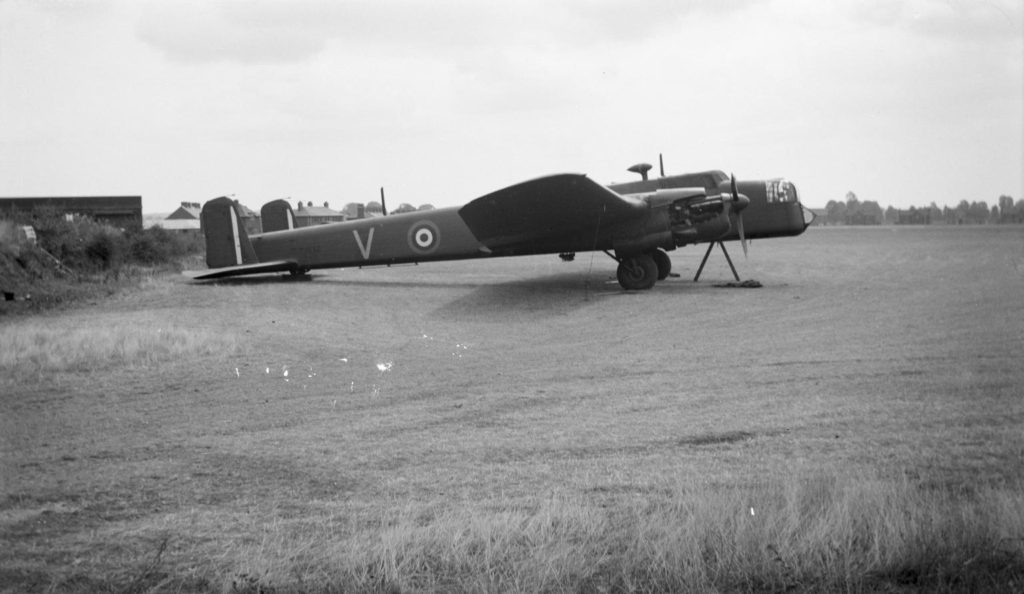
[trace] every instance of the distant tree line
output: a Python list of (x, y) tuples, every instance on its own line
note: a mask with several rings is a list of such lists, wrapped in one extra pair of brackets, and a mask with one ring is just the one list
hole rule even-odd
[(883, 210), (876, 201), (860, 201), (854, 192), (848, 192), (845, 201), (832, 200), (827, 203), (825, 211), (820, 217), (820, 223), (826, 225), (918, 225), (941, 224), (951, 225), (970, 224), (1024, 224), (1024, 199), (1015, 202), (1011, 196), (1001, 195), (997, 203), (989, 207), (985, 201), (973, 202), (962, 200), (953, 208), (948, 206), (940, 207), (934, 202), (927, 206), (918, 207), (912, 206), (908, 209), (900, 209), (890, 206)]

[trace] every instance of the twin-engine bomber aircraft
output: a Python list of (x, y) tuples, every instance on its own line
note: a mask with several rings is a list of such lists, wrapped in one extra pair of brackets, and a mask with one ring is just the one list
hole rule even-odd
[(200, 216), (205, 233), (208, 271), (189, 273), (194, 279), (213, 279), (241, 275), (280, 272), (302, 275), (312, 269), (400, 264), (446, 260), (543, 254), (558, 254), (567, 261), (577, 252), (601, 250), (618, 262), (617, 279), (625, 290), (646, 290), (669, 275), (671, 262), (666, 252), (689, 244), (710, 243), (708, 250), (724, 241), (740, 240), (746, 252), (746, 239), (799, 235), (808, 227), (814, 215), (800, 204), (795, 186), (783, 179), (737, 182), (720, 171), (713, 171), (648, 179), (650, 165), (641, 163), (628, 169), (642, 175), (642, 180), (605, 187), (580, 174), (557, 174), (523, 182), (477, 198), (464, 206), (403, 213), (294, 229), (292, 207), (284, 200), (271, 201), (260, 210), (264, 232), (248, 236), (241, 222), (237, 204), (226, 196), (206, 202)]

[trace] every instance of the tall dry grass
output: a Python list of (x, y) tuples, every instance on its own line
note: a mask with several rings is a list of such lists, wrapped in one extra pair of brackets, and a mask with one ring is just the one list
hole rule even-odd
[(237, 560), (233, 590), (263, 591), (598, 592), (737, 592), (830, 591), (853, 592), (908, 588), (930, 591), (1012, 591), (1024, 584), (1024, 492), (1016, 485), (982, 487), (971, 491), (953, 492), (904, 478), (887, 480), (838, 475), (733, 488), (698, 484), (677, 485), (658, 495), (609, 506), (571, 496), (555, 496), (524, 507), (445, 509), (442, 502), (387, 513), (361, 530), (359, 518), (323, 518), (319, 526), (303, 521), (265, 526), (263, 540), (231, 550), (229, 556)]
[(0, 372), (16, 379), (24, 379), (38, 373), (99, 370), (111, 367), (140, 367), (187, 357), (207, 356), (238, 351), (239, 345), (235, 337), (211, 330), (192, 328), (181, 325), (127, 321), (108, 324), (87, 323), (71, 327), (55, 327), (52, 321), (44, 318), (33, 318), (0, 327)]

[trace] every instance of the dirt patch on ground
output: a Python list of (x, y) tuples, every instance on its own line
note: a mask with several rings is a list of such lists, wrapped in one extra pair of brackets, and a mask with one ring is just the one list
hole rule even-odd
[(706, 434), (685, 438), (679, 440), (679, 445), (704, 446), (711, 445), (736, 443), (754, 438), (755, 434), (745, 431), (730, 431), (732, 432)]

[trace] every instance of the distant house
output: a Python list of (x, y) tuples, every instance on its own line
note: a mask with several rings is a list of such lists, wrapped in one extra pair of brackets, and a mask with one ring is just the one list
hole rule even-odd
[(247, 207), (241, 204), (236, 199), (235, 204), (238, 206), (243, 225), (249, 235), (262, 233), (262, 228), (261, 217), (259, 213), (253, 211)]
[(142, 230), (142, 209), (141, 196), (83, 196), (81, 197), (24, 197), (0, 198), (0, 217), (10, 213), (29, 213), (33, 211), (48, 210), (69, 216), (77, 215), (86, 216), (103, 223), (126, 230)]
[(348, 203), (342, 211), (348, 220), (365, 218), (365, 206), (361, 203)]
[(919, 209), (912, 207), (909, 209), (898, 209), (895, 224), (904, 225), (928, 225), (932, 223), (931, 213), (930, 209)]
[(881, 213), (875, 214), (876, 213), (855, 212), (846, 214), (845, 224), (850, 225), (880, 225), (883, 223)]
[(180, 207), (169, 215), (167, 216), (165, 220), (199, 220), (202, 207), (200, 203), (190, 202), (182, 202)]
[(337, 222), (345, 221), (347, 218), (345, 213), (333, 210), (329, 207), (329, 203), (326, 201), (322, 207), (314, 206), (311, 201), (304, 205), (300, 200), (297, 208), (293, 213), (296, 227), (304, 227)]
[[(350, 203), (346, 205), (342, 212), (346, 215), (346, 220), (359, 219), (383, 216), (383, 210), (382, 205), (378, 202), (372, 201), (365, 205), (361, 203)], [(423, 204), (417, 208), (409, 204), (403, 203), (395, 210), (388, 214), (396, 214), (408, 212), (425, 211), (434, 210), (434, 206), (430, 204)]]
[(827, 219), (827, 210), (823, 208), (812, 208), (808, 210), (811, 210), (815, 216), (811, 224), (814, 226), (825, 226)]
[(201, 228), (200, 222), (201, 204), (192, 202), (182, 202), (180, 207), (165, 218), (154, 223), (154, 225), (168, 230), (183, 231), (191, 231), (198, 232)]
[[(197, 232), (201, 230), (201, 220), (202, 204), (191, 202), (181, 202), (179, 207), (165, 218), (148, 222), (153, 226), (157, 226), (168, 230), (181, 231), (193, 231)], [(243, 226), (248, 234), (260, 234), (262, 230), (261, 216), (236, 200), (234, 204), (238, 207)]]

